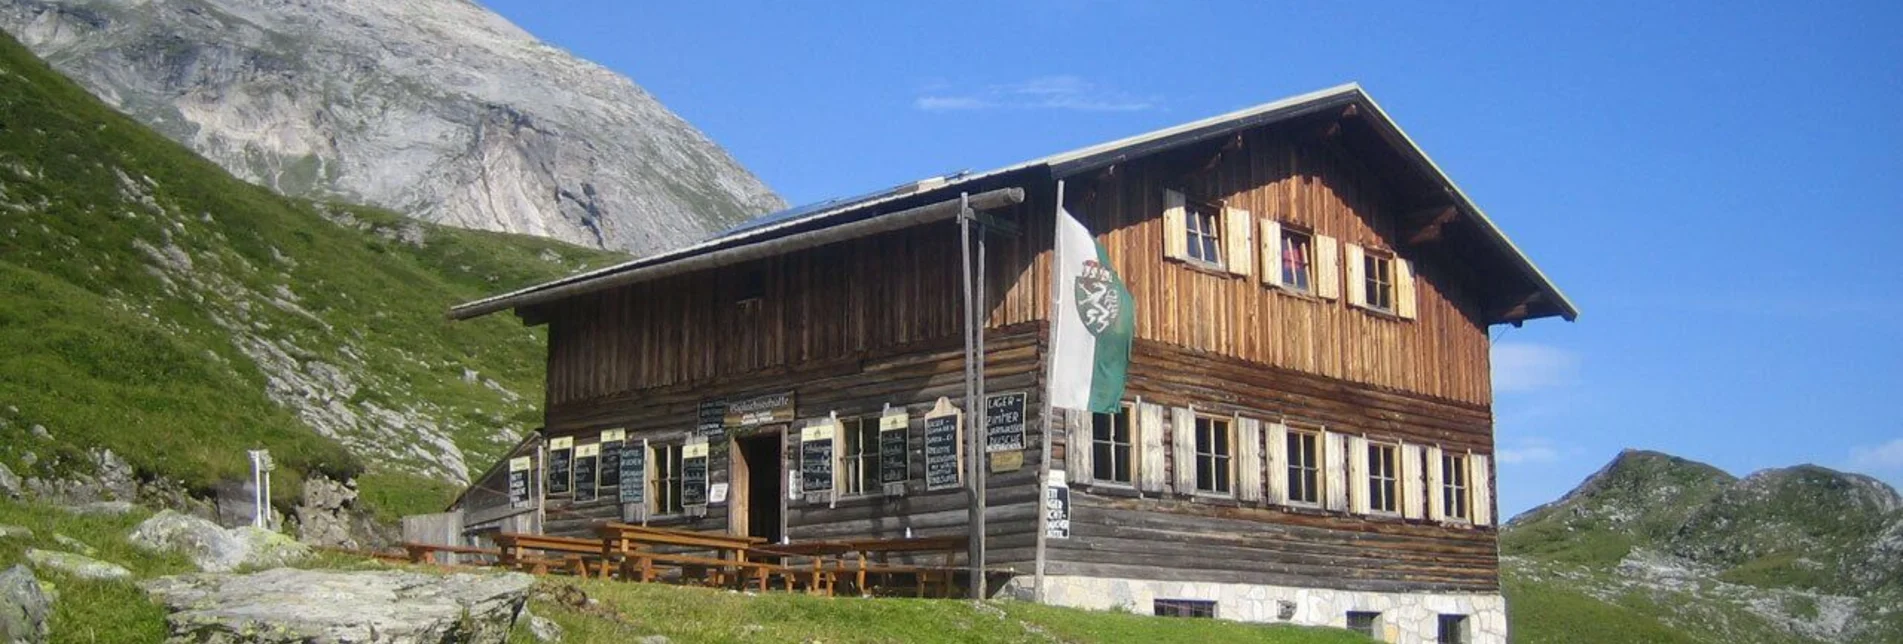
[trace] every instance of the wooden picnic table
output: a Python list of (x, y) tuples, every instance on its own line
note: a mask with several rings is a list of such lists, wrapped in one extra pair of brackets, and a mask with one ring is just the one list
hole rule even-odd
[(399, 545), (405, 550), (407, 560), (411, 563), (434, 563), (433, 556), (438, 553), (463, 554), (489, 557), (499, 561), (503, 553), (497, 548), (487, 548), (471, 546), (462, 546), (413, 542), (404, 542)]
[[(599, 563), (599, 574), (606, 578), (610, 569), (610, 551), (602, 540), (536, 534), (500, 532), (491, 536), (500, 549), (499, 563), (504, 567), (525, 569), (536, 574), (544, 574), (552, 570), (569, 570), (585, 578), (592, 576), (589, 564)], [(536, 550), (545, 553), (555, 553), (555, 557), (539, 557), (527, 555), (527, 550)]]
[[(824, 571), (794, 568), (775, 563), (757, 561), (749, 554), (767, 541), (763, 538), (711, 532), (696, 532), (610, 522), (598, 527), (606, 551), (623, 558), (624, 577), (645, 582), (655, 579), (655, 563), (680, 567), (684, 575), (695, 572), (714, 573), (714, 584), (725, 585), (721, 577), (731, 571), (738, 585), (756, 584), (760, 590), (766, 590), (773, 575), (779, 575), (790, 591), (796, 581), (804, 581), (809, 591), (831, 590)], [(712, 550), (716, 556), (704, 557), (685, 553), (694, 550)]]
[[(915, 578), (917, 594), (924, 596), (927, 585), (937, 581), (946, 597), (950, 595), (953, 578), (958, 569), (954, 567), (957, 555), (968, 548), (968, 539), (962, 536), (885, 538), (817, 540), (767, 546), (755, 550), (765, 553), (815, 557), (856, 555), (851, 563), (841, 562), (829, 570), (841, 575), (851, 575), (860, 594), (869, 594), (868, 578), (872, 575), (910, 574)], [(943, 553), (943, 565), (897, 565), (889, 562), (892, 554), (928, 554)]]

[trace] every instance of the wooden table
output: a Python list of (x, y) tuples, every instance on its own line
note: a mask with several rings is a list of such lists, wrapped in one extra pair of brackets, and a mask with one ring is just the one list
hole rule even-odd
[[(853, 563), (842, 563), (833, 568), (833, 572), (852, 576), (861, 594), (869, 594), (868, 579), (869, 575), (914, 574), (918, 595), (924, 596), (928, 583), (937, 582), (946, 596), (950, 595), (957, 555), (968, 548), (968, 539), (962, 536), (941, 537), (885, 538), (822, 540), (770, 545), (759, 549), (777, 554), (814, 557), (856, 555)], [(895, 565), (889, 562), (892, 554), (943, 554), (943, 564), (939, 566), (917, 565)]]
[[(772, 575), (779, 574), (790, 591), (796, 578), (805, 578), (810, 592), (825, 586), (819, 572), (796, 569), (777, 564), (755, 561), (748, 555), (755, 548), (767, 542), (763, 538), (704, 532), (696, 532), (610, 522), (598, 528), (605, 550), (624, 559), (624, 577), (646, 582), (654, 580), (654, 567), (656, 563), (680, 566), (684, 575), (697, 570), (715, 573), (713, 583), (725, 586), (724, 576), (731, 570), (738, 585), (755, 584), (761, 590), (767, 590)], [(715, 552), (715, 557), (701, 557), (680, 551), (709, 550)]]
[(485, 556), (496, 560), (500, 560), (502, 553), (500, 549), (468, 546), (460, 546), (411, 542), (405, 542), (399, 545), (404, 549), (407, 559), (410, 563), (434, 563), (433, 555), (437, 553), (466, 554), (470, 555)]
[[(502, 532), (490, 536), (500, 548), (499, 564), (512, 568), (525, 568), (536, 574), (544, 574), (553, 569), (568, 569), (585, 578), (591, 576), (590, 563), (599, 563), (600, 574), (605, 577), (610, 570), (609, 551), (601, 540), (536, 534)], [(525, 555), (525, 550), (537, 550), (546, 553), (555, 553), (561, 558), (532, 557)]]

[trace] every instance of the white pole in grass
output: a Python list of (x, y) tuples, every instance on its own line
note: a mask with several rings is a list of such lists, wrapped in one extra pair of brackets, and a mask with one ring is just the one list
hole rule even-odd
[(250, 458), (253, 471), (254, 514), (252, 526), (263, 528), (263, 517), (262, 513), (263, 499), (263, 464), (260, 458), (263, 450), (249, 450), (247, 454)]

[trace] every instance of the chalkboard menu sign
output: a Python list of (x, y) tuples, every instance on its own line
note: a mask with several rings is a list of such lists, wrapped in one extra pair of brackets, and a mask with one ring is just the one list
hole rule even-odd
[(1051, 471), (1051, 479), (1045, 487), (1044, 504), (1045, 520), (1045, 537), (1052, 539), (1069, 539), (1070, 532), (1071, 491), (1065, 483), (1063, 471)]
[(924, 453), (926, 486), (929, 491), (959, 487), (961, 470), (959, 452), (961, 414), (945, 398), (941, 398), (934, 410), (925, 417)]
[(682, 468), (682, 506), (704, 506), (708, 504), (708, 445), (704, 442), (686, 444), (683, 449)]
[(621, 447), (625, 438), (625, 430), (606, 430), (601, 433), (601, 439), (599, 451), (599, 487), (606, 488), (619, 486), (621, 480), (620, 471)]
[(720, 399), (701, 400), (698, 407), (695, 435), (709, 437), (710, 441), (722, 436), (725, 426), (725, 418), (728, 408), (727, 402)]
[(523, 456), (510, 459), (507, 483), (510, 503), (515, 507), (524, 507), (529, 500), (530, 488), (530, 479), (532, 467), (532, 457)]
[(619, 461), (619, 478), (624, 484), (620, 486), (619, 495), (620, 502), (626, 504), (645, 504), (647, 451), (645, 442), (624, 441), (621, 445)]
[(574, 500), (578, 502), (591, 501), (597, 497), (597, 480), (600, 444), (584, 444), (576, 447), (573, 469), (574, 487)]
[(1026, 392), (1015, 392), (990, 396), (986, 398), (985, 438), (985, 449), (986, 453), (1025, 449), (1025, 414)]
[(572, 467), (572, 437), (551, 438), (547, 474), (547, 489), (550, 494), (565, 494), (571, 491)]
[(882, 484), (901, 483), (909, 477), (909, 451), (908, 436), (909, 416), (902, 412), (883, 416), (880, 420), (879, 448), (880, 480)]
[(800, 457), (801, 489), (806, 492), (824, 492), (833, 490), (834, 466), (834, 444), (837, 433), (836, 426), (831, 419), (804, 427), (801, 436)]

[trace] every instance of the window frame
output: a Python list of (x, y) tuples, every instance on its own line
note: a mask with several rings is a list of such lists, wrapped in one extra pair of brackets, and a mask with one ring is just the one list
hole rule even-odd
[[(1363, 265), (1362, 277), (1363, 285), (1363, 304), (1366, 308), (1383, 313), (1395, 315), (1399, 314), (1397, 303), (1399, 297), (1395, 265), (1398, 259), (1391, 251), (1365, 247), (1362, 251)], [(1377, 303), (1377, 298), (1381, 299), (1384, 303)]]
[[(1184, 199), (1184, 260), (1193, 265), (1216, 270), (1226, 270), (1224, 228), (1224, 207), (1221, 203), (1190, 199)], [(1213, 258), (1203, 256), (1204, 243), (1208, 244), (1208, 250), (1214, 254)]]
[[(1236, 432), (1232, 418), (1205, 414), (1194, 414), (1192, 466), (1196, 467), (1193, 493), (1197, 495), (1231, 497), (1235, 495)], [(1204, 486), (1203, 475), (1205, 458), (1209, 461), (1211, 475), (1221, 486)], [(1219, 423), (1222, 430), (1222, 440), (1219, 446), (1213, 438)], [(1206, 450), (1204, 440), (1207, 435), (1211, 439)], [(1215, 470), (1218, 460), (1222, 467), (1220, 474)], [(1215, 447), (1221, 447), (1221, 454), (1215, 451)]]
[[(1441, 459), (1441, 488), (1435, 492), (1441, 495), (1442, 505), (1442, 520), (1455, 523), (1472, 523), (1473, 511), (1471, 455), (1464, 453), (1442, 453)], [(1455, 505), (1454, 501), (1458, 501), (1459, 514), (1454, 513)], [(1458, 474), (1459, 482), (1455, 482), (1453, 474)]]
[(1186, 599), (1173, 598), (1152, 598), (1152, 612), (1154, 616), (1178, 618), (1201, 618), (1212, 619), (1217, 617), (1218, 602), (1214, 600)]
[[(1382, 635), (1382, 621), (1383, 613), (1379, 611), (1350, 610), (1345, 612), (1344, 623), (1346, 630), (1361, 633), (1371, 638), (1379, 640)], [(1357, 617), (1366, 618), (1366, 631), (1355, 624)]]
[[(1367, 444), (1368, 452), (1368, 463), (1366, 472), (1367, 508), (1369, 515), (1399, 516), (1401, 512), (1402, 477), (1400, 470), (1400, 445), (1393, 443), (1369, 440)], [(1377, 485), (1386, 484), (1384, 495), (1376, 495)], [(1384, 497), (1388, 505), (1384, 507), (1377, 505), (1376, 500)], [(1379, 453), (1386, 457), (1385, 463), (1376, 457)]]
[(685, 514), (685, 509), (682, 498), (684, 479), (683, 471), (685, 442), (650, 444), (650, 467), (652, 474), (649, 483), (649, 511), (655, 516), (667, 516)]
[[(1325, 443), (1322, 430), (1285, 426), (1284, 476), (1286, 480), (1286, 501), (1290, 506), (1321, 508), (1326, 498), (1326, 468)], [(1312, 461), (1305, 466), (1296, 462), (1295, 451), (1286, 448), (1295, 446), (1288, 443), (1306, 438), (1312, 450)], [(1296, 495), (1296, 478), (1298, 472), (1305, 473), (1313, 477), (1307, 487), (1312, 494), (1314, 500), (1297, 500)]]
[[(883, 493), (883, 485), (879, 480), (881, 457), (879, 450), (879, 415), (844, 418), (838, 420), (840, 434), (837, 439), (835, 486), (842, 497), (875, 495)], [(859, 450), (855, 453), (852, 448), (856, 439)], [(870, 443), (865, 442), (869, 433)]]
[[(1138, 443), (1135, 430), (1135, 409), (1132, 403), (1124, 403), (1119, 406), (1119, 411), (1113, 414), (1091, 413), (1091, 431), (1088, 449), (1092, 450), (1090, 480), (1095, 484), (1129, 487), (1134, 487), (1137, 479), (1137, 469)], [(1098, 418), (1108, 418), (1110, 423), (1110, 441), (1100, 440), (1098, 433)], [(1119, 447), (1123, 449), (1124, 480), (1115, 479), (1116, 470), (1115, 456)], [(1115, 442), (1117, 418), (1122, 418), (1124, 442)], [(1104, 478), (1099, 476), (1105, 466), (1107, 460), (1113, 478)], [(1098, 452), (1099, 445), (1108, 445), (1108, 452)], [(1101, 458), (1107, 453), (1111, 458)]]
[[(1278, 222), (1280, 233), (1280, 239), (1276, 240), (1277, 256), (1271, 266), (1280, 276), (1279, 286), (1288, 292), (1309, 295), (1316, 295), (1315, 283), (1317, 279), (1315, 260), (1315, 232), (1286, 222)], [(1301, 239), (1303, 254), (1301, 275), (1302, 282), (1299, 287), (1290, 279), (1293, 274), (1286, 271), (1292, 237)]]
[(1471, 621), (1468, 614), (1439, 614), (1436, 618), (1437, 626), (1435, 640), (1436, 644), (1468, 644), (1471, 640)]

